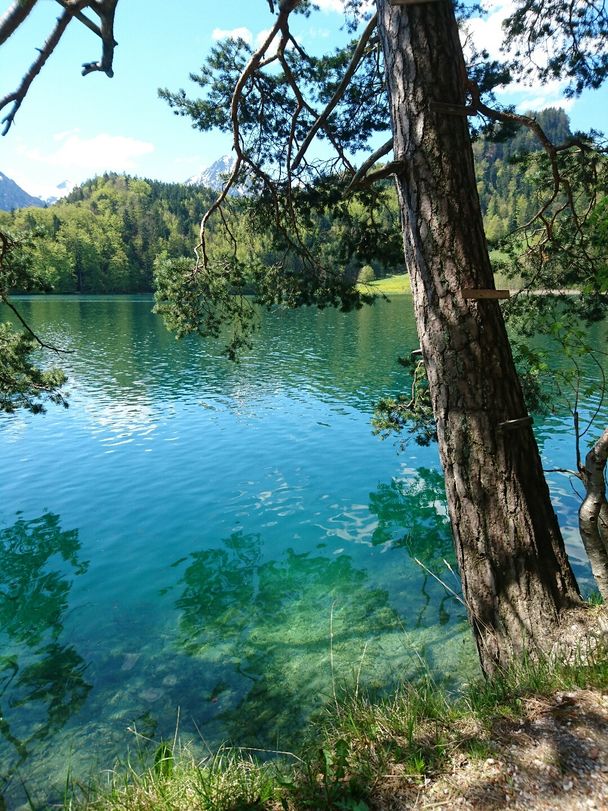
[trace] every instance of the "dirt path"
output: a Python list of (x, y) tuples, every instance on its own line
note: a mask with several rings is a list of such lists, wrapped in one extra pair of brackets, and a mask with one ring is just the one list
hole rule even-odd
[(484, 759), (470, 760), (458, 754), (453, 756), (450, 772), (436, 779), (426, 779), (424, 784), (396, 775), (383, 786), (374, 807), (378, 811), (403, 811), (407, 809), (525, 809), (529, 811), (578, 811), (582, 809), (608, 810), (608, 694), (588, 689), (557, 693), (548, 698), (524, 700), (520, 719), (502, 720), (495, 724), (490, 740), (491, 756)]

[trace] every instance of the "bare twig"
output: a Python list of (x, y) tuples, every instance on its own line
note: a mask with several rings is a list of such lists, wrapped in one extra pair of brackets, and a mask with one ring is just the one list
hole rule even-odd
[(56, 353), (71, 354), (73, 350), (64, 350), (43, 341), (28, 324), (10, 300), (3, 296), (0, 298), (4, 304), (10, 309), (27, 332), (38, 344), (42, 348), (50, 350)]
[(22, 103), (33, 81), (55, 49), (68, 25), (74, 16), (66, 10), (57, 20), (56, 26), (40, 51), (38, 56), (23, 78), (19, 87), (16, 91), (10, 93), (0, 100), (0, 110), (12, 103), (11, 111), (4, 117), (0, 123), (5, 124), (1, 135), (6, 135), (13, 123), (14, 118)]
[[(101, 29), (82, 12), (76, 12), (73, 16), (95, 34), (100, 37), (102, 36)], [(65, 9), (69, 7), (67, 0), (57, 0), (55, 1)]]
[(100, 34), (102, 41), (102, 57), (100, 61), (96, 61), (83, 64), (82, 75), (87, 75), (92, 72), (97, 71), (105, 72), (108, 77), (113, 77), (113, 63), (114, 49), (117, 44), (114, 39), (114, 20), (116, 8), (118, 0), (91, 0), (91, 8), (100, 17)]

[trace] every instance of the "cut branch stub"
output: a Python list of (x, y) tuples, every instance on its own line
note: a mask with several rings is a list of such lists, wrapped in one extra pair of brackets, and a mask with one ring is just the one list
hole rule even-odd
[(499, 423), (499, 429), (503, 431), (514, 430), (518, 428), (523, 427), (529, 426), (533, 424), (533, 419), (530, 415), (523, 417), (509, 420)]
[(500, 299), (510, 299), (510, 290), (506, 289), (497, 290), (493, 289), (486, 289), (466, 288), (462, 290), (463, 298), (469, 300)]
[(470, 106), (458, 105), (435, 101), (430, 102), (430, 108), (433, 112), (442, 113), (448, 115), (456, 115), (465, 117), (471, 115), (475, 115), (477, 111), (474, 106)]

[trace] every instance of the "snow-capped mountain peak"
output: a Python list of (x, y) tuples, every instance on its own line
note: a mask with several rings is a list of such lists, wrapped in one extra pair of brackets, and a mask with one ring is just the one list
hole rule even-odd
[(47, 190), (44, 199), (47, 204), (51, 204), (68, 195), (78, 184), (70, 180), (64, 180), (52, 188)]
[(235, 158), (230, 155), (224, 155), (215, 161), (209, 166), (196, 175), (191, 177), (185, 181), (186, 185), (192, 186), (197, 185), (219, 191), (223, 186), (235, 163)]

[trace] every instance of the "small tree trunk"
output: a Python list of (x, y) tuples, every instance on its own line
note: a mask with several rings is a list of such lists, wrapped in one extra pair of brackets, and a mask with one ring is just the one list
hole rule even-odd
[(608, 552), (608, 501), (604, 500), (601, 506), (600, 511), (598, 525), (598, 530), (605, 548)]
[(587, 454), (582, 472), (583, 479), (586, 489), (586, 496), (579, 510), (579, 526), (581, 535), (598, 588), (604, 600), (608, 602), (608, 504), (606, 500), (606, 492), (605, 469), (608, 457), (608, 427)]
[(498, 301), (465, 299), (463, 289), (494, 287), (479, 203), (467, 120), (465, 112), (466, 76), (456, 21), (450, 1), (390, 7), (388, 0), (377, 0), (393, 129), (395, 160), (402, 162), (396, 178), (401, 211), (406, 265), (410, 275), (418, 330), (430, 386), (454, 540), (467, 605), (483, 669), (487, 673), (509, 665), (522, 651), (538, 646), (544, 649), (556, 637), (565, 610), (582, 605), (550, 499), (532, 429), (527, 423), (510, 430), (504, 423), (527, 415)]

